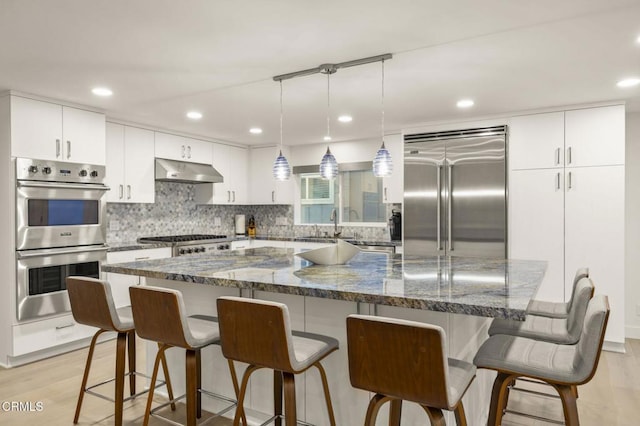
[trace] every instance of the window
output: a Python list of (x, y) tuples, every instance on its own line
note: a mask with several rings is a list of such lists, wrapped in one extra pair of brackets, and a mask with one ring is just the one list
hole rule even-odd
[(374, 176), (371, 169), (340, 172), (336, 179), (328, 180), (322, 179), (318, 173), (306, 173), (300, 175), (300, 203), (299, 207), (301, 224), (315, 224), (330, 223), (331, 211), (335, 208), (340, 214), (338, 219), (340, 224), (375, 223), (386, 223), (386, 207), (383, 201), (383, 189), (382, 180)]

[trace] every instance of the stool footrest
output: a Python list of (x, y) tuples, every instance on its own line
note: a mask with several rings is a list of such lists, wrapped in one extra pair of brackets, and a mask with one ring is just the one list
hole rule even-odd
[[(92, 390), (96, 388), (115, 381), (115, 377), (102, 382), (95, 384), (84, 389), (84, 392), (91, 395), (108, 401), (114, 403), (115, 399)], [(149, 392), (149, 389), (145, 389), (145, 390), (138, 392), (123, 399), (123, 403), (124, 402), (134, 399)], [(125, 374), (125, 378), (131, 376), (131, 375), (138, 376), (148, 379), (151, 377), (139, 372), (129, 372)], [(161, 387), (167, 383), (164, 381), (158, 381), (155, 388)]]
[(503, 411), (506, 414), (511, 414), (523, 417), (531, 418), (537, 420), (546, 422), (556, 424), (564, 425), (565, 423), (562, 421), (534, 415), (508, 409), (507, 409)]
[[(220, 416), (226, 413), (232, 409), (237, 406), (237, 401), (233, 399), (201, 389), (197, 389), (200, 393), (215, 399), (231, 403), (230, 405), (224, 408), (220, 411), (216, 413), (211, 417), (198, 424), (201, 426), (207, 423), (211, 420)], [(184, 426), (180, 423), (178, 423), (159, 414), (156, 412), (176, 402), (185, 398), (187, 394), (183, 394), (165, 403), (159, 405), (154, 408), (150, 411), (150, 415), (156, 418), (158, 418), (168, 423), (178, 426)]]
[(553, 398), (560, 399), (560, 396), (556, 394), (551, 394), (549, 393), (536, 391), (528, 389), (510, 386), (509, 389), (517, 391), (536, 395), (541, 396)]
[[(275, 415), (273, 416), (262, 423), (258, 426), (265, 426), (273, 422), (277, 419), (281, 419), (284, 420), (286, 416), (282, 415)], [(296, 420), (296, 424), (306, 426), (314, 426), (313, 424), (305, 422), (300, 420)]]

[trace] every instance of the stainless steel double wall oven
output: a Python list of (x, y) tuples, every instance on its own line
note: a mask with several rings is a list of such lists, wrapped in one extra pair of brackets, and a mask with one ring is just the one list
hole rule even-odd
[(106, 203), (103, 196), (108, 189), (104, 184), (105, 166), (17, 158), (15, 162), (16, 170), (16, 228), (17, 322), (23, 322), (69, 312), (70, 308), (66, 287), (66, 278), (69, 274), (99, 278), (100, 274), (100, 265), (106, 258)]

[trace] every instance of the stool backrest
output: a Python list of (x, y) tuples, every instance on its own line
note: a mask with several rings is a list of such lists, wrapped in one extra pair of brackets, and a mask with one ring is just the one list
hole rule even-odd
[(448, 360), (445, 351), (445, 334), (443, 328), (433, 325), (389, 318), (358, 315), (350, 315), (347, 319), (347, 328), (349, 371), (352, 386), (374, 392), (424, 404), (433, 407), (447, 409), (451, 406), (448, 400)]
[(70, 276), (66, 278), (66, 284), (73, 316), (76, 322), (106, 330), (120, 330), (120, 325), (112, 295), (109, 282), (88, 277), (74, 276)]
[(189, 333), (187, 329), (186, 311), (181, 293), (177, 290), (148, 286), (133, 286), (129, 288), (132, 312), (137, 333), (141, 338), (184, 348), (191, 348), (185, 336)]
[(573, 362), (575, 374), (572, 380), (577, 385), (585, 383), (591, 380), (596, 371), (600, 356), (610, 312), (610, 309), (607, 296), (601, 295), (596, 295), (591, 299), (585, 316), (584, 323), (580, 339), (576, 346), (576, 351)]
[(567, 303), (567, 312), (571, 310), (573, 302), (575, 298), (575, 294), (578, 282), (584, 278), (589, 278), (589, 269), (585, 267), (581, 268), (578, 268), (574, 277), (572, 291), (569, 301)]
[(593, 296), (594, 290), (594, 286), (592, 280), (589, 278), (583, 278), (578, 281), (574, 291), (572, 304), (567, 316), (567, 327), (569, 335), (573, 337), (573, 341), (577, 342), (580, 337), (583, 328), (586, 312), (590, 301)]
[(293, 372), (291, 360), (295, 358), (292, 340), (290, 321), (287, 306), (281, 303), (253, 299), (234, 297), (220, 297), (217, 301), (217, 305), (221, 347), (223, 354), (226, 358), (251, 364), (288, 372)]

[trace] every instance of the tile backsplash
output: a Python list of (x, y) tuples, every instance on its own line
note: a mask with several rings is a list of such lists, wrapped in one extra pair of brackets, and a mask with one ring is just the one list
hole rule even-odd
[[(195, 188), (193, 184), (166, 182), (156, 182), (156, 199), (154, 204), (107, 203), (107, 221), (108, 227), (107, 242), (112, 243), (134, 242), (138, 237), (200, 233), (207, 234), (235, 235), (234, 218), (236, 214), (245, 214), (247, 221), (251, 214), (255, 217), (258, 236), (300, 237), (317, 234), (333, 233), (333, 225), (294, 225), (292, 205), (197, 205), (195, 201)], [(390, 239), (388, 227), (339, 227), (343, 235), (365, 240), (379, 240), (386, 241)], [(399, 205), (388, 205), (388, 217), (392, 208), (399, 208)]]

